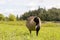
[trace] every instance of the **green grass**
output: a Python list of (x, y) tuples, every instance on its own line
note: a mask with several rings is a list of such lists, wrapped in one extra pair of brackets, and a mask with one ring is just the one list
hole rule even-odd
[(34, 30), (30, 36), (30, 34), (28, 30), (25, 25), (27, 23), (24, 21), (17, 21), (19, 22), (15, 21), (17, 22), (11, 22), (13, 21), (7, 22), (9, 21), (5, 22), (1, 21), (0, 24), (0, 40), (60, 40), (60, 23), (56, 23), (50, 22), (42, 23), (41, 30), (40, 28), (39, 35), (37, 37), (35, 32)]

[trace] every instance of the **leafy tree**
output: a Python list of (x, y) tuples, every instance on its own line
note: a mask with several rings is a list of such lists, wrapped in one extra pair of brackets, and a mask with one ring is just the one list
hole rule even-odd
[(0, 21), (3, 20), (4, 20), (4, 15), (2, 14), (0, 14)]
[(58, 9), (54, 8), (50, 9), (48, 11), (48, 17), (50, 21), (59, 21), (60, 20), (59, 15), (60, 17), (60, 12), (58, 12)]
[(16, 17), (12, 14), (9, 15), (9, 20), (12, 21), (16, 21)]

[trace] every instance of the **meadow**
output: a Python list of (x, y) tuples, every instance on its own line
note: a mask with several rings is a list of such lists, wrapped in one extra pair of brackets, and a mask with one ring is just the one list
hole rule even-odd
[(26, 27), (26, 21), (0, 21), (0, 40), (60, 40), (60, 23), (58, 22), (54, 23), (56, 22), (46, 22), (42, 23), (41, 28), (39, 32), (39, 35), (37, 37), (35, 31), (32, 31), (31, 36), (27, 28)]

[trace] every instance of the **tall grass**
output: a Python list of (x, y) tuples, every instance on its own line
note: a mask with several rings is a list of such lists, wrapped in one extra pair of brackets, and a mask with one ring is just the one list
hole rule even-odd
[(26, 29), (26, 24), (25, 26), (26, 22), (24, 21), (13, 21), (15, 22), (11, 21), (5, 22), (1, 21), (0, 24), (0, 40), (60, 40), (60, 23), (56, 23), (50, 22), (42, 23), (41, 30), (40, 28), (39, 35), (37, 37), (35, 31), (32, 31), (32, 32), (31, 36), (27, 28)]

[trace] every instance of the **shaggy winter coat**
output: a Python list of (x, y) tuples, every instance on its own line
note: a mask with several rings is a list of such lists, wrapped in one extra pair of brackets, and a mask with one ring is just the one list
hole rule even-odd
[[(26, 25), (29, 31), (37, 31), (38, 32), (40, 29), (41, 25), (41, 21), (39, 17), (33, 16), (31, 16), (27, 18), (27, 22)], [(37, 34), (37, 35), (38, 35), (39, 34)]]

